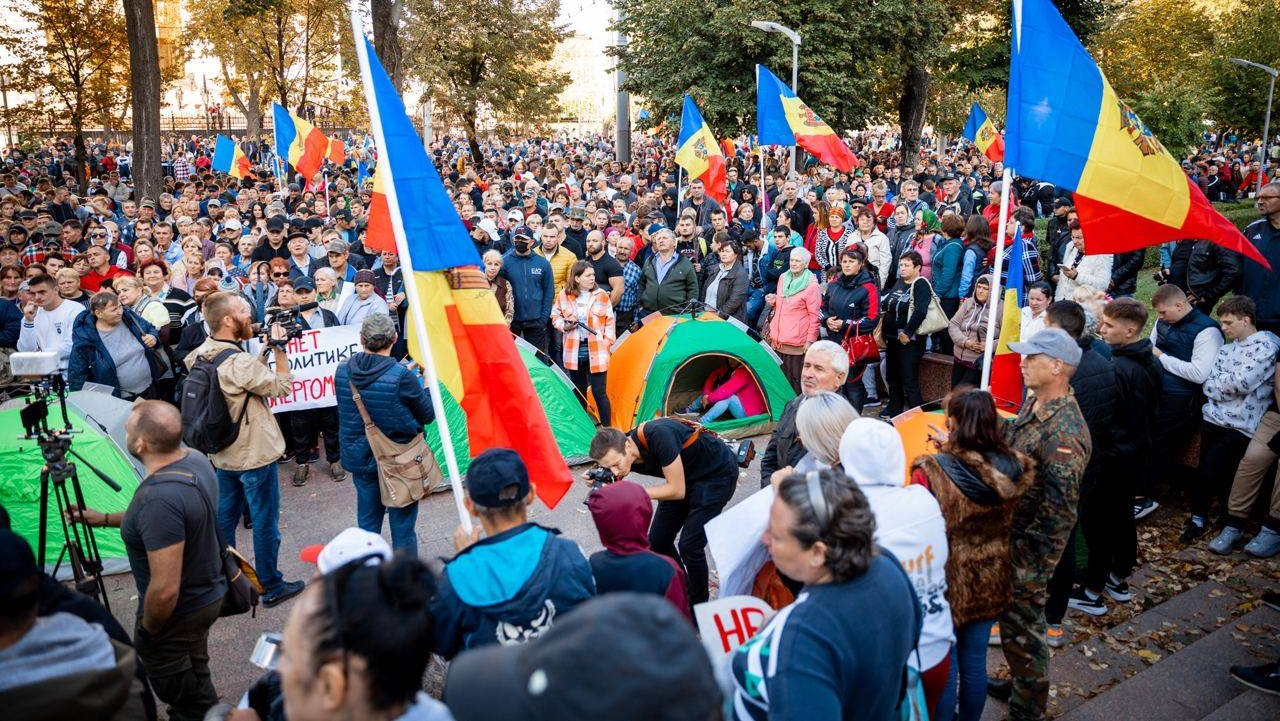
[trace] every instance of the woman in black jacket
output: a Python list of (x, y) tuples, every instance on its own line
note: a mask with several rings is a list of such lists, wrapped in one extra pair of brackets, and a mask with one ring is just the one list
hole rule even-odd
[[(855, 245), (849, 245), (839, 256), (840, 273), (829, 282), (823, 300), (820, 313), (821, 326), (829, 339), (842, 343), (848, 337), (873, 335), (880, 313), (880, 301), (876, 278), (867, 267), (865, 251)], [(866, 390), (861, 377), (869, 364), (864, 362), (850, 368), (843, 392), (850, 403), (860, 415), (866, 401)]]
[(724, 317), (732, 317), (746, 323), (746, 303), (749, 287), (749, 276), (741, 261), (742, 252), (740, 245), (726, 238), (719, 243), (717, 253), (720, 262), (706, 267), (702, 286), (703, 290), (703, 301), (709, 309), (714, 310)]
[(881, 333), (886, 345), (887, 383), (891, 400), (880, 416), (889, 419), (908, 409), (920, 406), (923, 402), (919, 385), (919, 368), (925, 349), (926, 337), (916, 332), (925, 319), (933, 295), (929, 281), (921, 276), (923, 260), (917, 251), (907, 251), (899, 261), (897, 281), (885, 298)]

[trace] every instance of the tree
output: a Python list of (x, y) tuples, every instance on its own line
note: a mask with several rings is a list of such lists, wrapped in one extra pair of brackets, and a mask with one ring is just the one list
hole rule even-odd
[(1177, 79), (1158, 78), (1147, 84), (1126, 100), (1134, 111), (1174, 157), (1183, 157), (1202, 142), (1203, 122), (1208, 113), (1212, 99), (1198, 84), (1181, 82)]
[(132, 106), (135, 197), (159, 197), (163, 187), (160, 140), (160, 104), (161, 82), (154, 7), (152, 0), (124, 0), (125, 20), (130, 52), (130, 85), (132, 92)]
[(397, 91), (402, 91), (405, 78), (402, 61), (404, 50), (399, 31), (407, 0), (370, 0), (375, 52)]
[(128, 102), (128, 93), (119, 90), (130, 87), (127, 37), (124, 19), (116, 0), (26, 0), (12, 3), (7, 11), (12, 20), (9, 33), (0, 40), (0, 44), (24, 71), (14, 76), (12, 89), (32, 95), (50, 112), (60, 111), (72, 127), (77, 179), (83, 191), (89, 164), (83, 129), (91, 118), (115, 115)]
[(487, 117), (496, 121), (515, 120), (535, 126), (556, 118), (559, 112), (558, 96), (568, 82), (568, 76), (550, 69), (549, 62), (555, 49), (567, 33), (557, 22), (560, 0), (417, 0), (408, 18), (408, 36), (422, 39), (417, 45), (415, 62), (429, 82), (430, 93), (436, 110), (461, 125), (467, 132), (473, 160), (481, 161), (478, 134), (482, 119)]
[(1216, 39), (1208, 63), (1208, 75), (1215, 94), (1210, 106), (1213, 117), (1231, 127), (1250, 129), (1245, 135), (1260, 137), (1266, 111), (1267, 85), (1269, 79), (1265, 73), (1257, 69), (1241, 67), (1230, 62), (1231, 57), (1242, 58), (1280, 69), (1280, 36), (1272, 31), (1277, 13), (1280, 13), (1280, 0), (1256, 0), (1233, 13), (1222, 15), (1213, 35)]
[[(226, 48), (222, 60), (242, 72), (255, 68), (261, 69), (261, 77), (282, 105), (290, 109), (307, 102), (316, 69), (333, 62), (340, 45), (334, 40), (350, 34), (345, 5), (326, 0), (218, 0), (212, 6), (225, 2), (221, 12), (222, 27), (218, 29), (219, 19), (206, 11), (197, 33), (209, 41), (221, 33), (232, 32), (235, 49)], [(233, 62), (233, 58), (244, 62)]]

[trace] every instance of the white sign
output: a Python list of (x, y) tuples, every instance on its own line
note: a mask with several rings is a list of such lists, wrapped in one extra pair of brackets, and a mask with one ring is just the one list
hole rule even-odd
[[(285, 349), (293, 379), (292, 390), (287, 396), (265, 399), (273, 413), (337, 406), (334, 386), (334, 375), (339, 364), (361, 350), (359, 339), (359, 327), (354, 324), (321, 329), (305, 331), (301, 337), (290, 340)], [(261, 343), (257, 340), (249, 342), (249, 352), (261, 353)], [(267, 356), (268, 365), (274, 369), (273, 353)]]
[(754, 636), (772, 616), (774, 611), (765, 601), (749, 595), (735, 595), (696, 605), (693, 610), (703, 644), (710, 656), (715, 659), (728, 654)]
[(708, 548), (714, 560), (719, 578), (720, 593), (725, 596), (750, 593), (756, 576), (765, 563), (770, 560), (768, 552), (760, 540), (768, 525), (770, 509), (774, 499), (774, 491), (771, 486), (767, 486), (743, 501), (725, 510), (705, 526)]

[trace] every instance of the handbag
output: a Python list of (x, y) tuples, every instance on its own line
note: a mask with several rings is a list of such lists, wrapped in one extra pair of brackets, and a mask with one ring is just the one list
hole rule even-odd
[(854, 324), (852, 334), (848, 330), (849, 326), (846, 325), (846, 334), (841, 343), (847, 354), (850, 365), (878, 362), (880, 349), (872, 334), (860, 334), (860, 322)]
[[(928, 285), (930, 294), (929, 308), (924, 319), (916, 330), (916, 336), (926, 336), (946, 329), (949, 323), (949, 319), (939, 300), (928, 281), (921, 276), (911, 283), (913, 289), (915, 283), (923, 281)], [(911, 293), (908, 311), (908, 317), (914, 314), (914, 293)]]
[(349, 382), (354, 401), (364, 423), (367, 439), (372, 453), (377, 463), (381, 501), (384, 506), (390, 508), (401, 508), (417, 502), (443, 482), (443, 474), (422, 431), (407, 443), (398, 443), (386, 436), (372, 421), (354, 384)]

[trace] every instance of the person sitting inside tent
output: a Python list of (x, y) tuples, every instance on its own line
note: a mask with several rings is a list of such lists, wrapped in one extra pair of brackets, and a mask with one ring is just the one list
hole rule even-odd
[(718, 420), (727, 412), (734, 418), (743, 418), (767, 413), (767, 406), (759, 385), (750, 369), (745, 364), (733, 362), (716, 367), (704, 381), (703, 392), (683, 413), (694, 414), (707, 409), (698, 419), (699, 423), (705, 424)]

